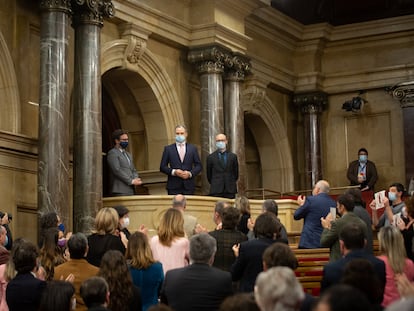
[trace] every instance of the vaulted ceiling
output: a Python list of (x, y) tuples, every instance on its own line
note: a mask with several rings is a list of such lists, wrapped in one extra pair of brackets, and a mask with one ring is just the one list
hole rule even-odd
[(306, 25), (323, 22), (327, 22), (335, 26), (348, 24), (404, 15), (414, 14), (414, 0), (272, 0), (271, 3), (273, 7), (303, 24)]

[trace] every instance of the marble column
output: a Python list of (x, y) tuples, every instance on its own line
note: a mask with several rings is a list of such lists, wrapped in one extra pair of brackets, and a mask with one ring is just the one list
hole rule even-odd
[(104, 17), (110, 17), (114, 15), (114, 9), (111, 1), (101, 0), (72, 0), (73, 26), (75, 30), (75, 58), (73, 104), (74, 129), (73, 159), (73, 175), (74, 232), (88, 232), (92, 223), (97, 210), (102, 206), (102, 122), (100, 48), (100, 33)]
[[(201, 112), (201, 122), (200, 126), (201, 132), (201, 160), (204, 168), (206, 165), (206, 160), (208, 155), (215, 150), (215, 135), (224, 131), (223, 100), (223, 90), (222, 75), (224, 71), (224, 64), (227, 51), (215, 46), (197, 50), (190, 51), (188, 58), (189, 62), (196, 64), (200, 77)], [(203, 173), (201, 190), (203, 195), (209, 194), (209, 184), (205, 173)]]
[(293, 101), (296, 106), (299, 107), (303, 115), (304, 127), (305, 153), (305, 168), (306, 172), (305, 181), (305, 185), (308, 189), (312, 189), (316, 182), (322, 178), (321, 144), (321, 139), (320, 134), (321, 130), (320, 123), (320, 115), (326, 106), (327, 104), (327, 94), (320, 92), (314, 92), (316, 93), (302, 94), (295, 95)]
[(228, 147), (229, 150), (237, 155), (239, 164), (239, 177), (237, 185), (239, 195), (244, 195), (246, 190), (247, 178), (245, 155), (244, 126), (244, 112), (241, 106), (241, 85), (244, 80), (245, 76), (250, 70), (250, 64), (247, 58), (240, 56), (234, 56), (230, 68), (227, 69), (224, 75), (224, 131), (227, 136), (229, 142)]
[(68, 57), (70, 16), (71, 12), (69, 0), (62, 0), (52, 1), (42, 0), (40, 4), (41, 14), (40, 47), (40, 83), (39, 106), (38, 159), (38, 207), (40, 214), (53, 211), (59, 214), (63, 222), (69, 225), (70, 215), (69, 195), (70, 191), (69, 182), (69, 120), (70, 106), (68, 92)]
[(396, 99), (400, 101), (400, 105), (402, 109), (403, 124), (404, 136), (404, 145), (405, 167), (405, 186), (408, 188), (411, 178), (414, 178), (414, 161), (413, 163), (414, 155), (414, 121), (414, 80), (409, 82), (401, 83), (395, 86), (388, 88), (389, 93)]

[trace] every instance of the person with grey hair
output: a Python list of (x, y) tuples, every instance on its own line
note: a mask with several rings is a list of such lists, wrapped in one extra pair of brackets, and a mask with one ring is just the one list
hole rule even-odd
[(195, 310), (202, 311), (218, 310), (220, 305), (224, 299), (232, 294), (232, 283), (230, 273), (221, 270), (211, 266), (214, 260), (214, 256), (217, 248), (215, 239), (211, 235), (204, 233), (193, 235), (190, 241), (190, 265), (184, 268), (174, 269), (167, 272), (165, 278), (161, 291), (161, 303), (168, 304), (173, 310), (187, 311), (191, 311)]
[(175, 143), (165, 146), (160, 165), (160, 171), (168, 176), (166, 188), (169, 195), (181, 194), (190, 195), (194, 194), (195, 188), (195, 177), (202, 171), (202, 166), (198, 152), (197, 147), (186, 142), (188, 134), (186, 127), (183, 125), (177, 125), (175, 128)]
[(80, 288), (82, 283), (87, 279), (98, 274), (99, 269), (93, 265), (89, 264), (86, 259), (86, 255), (88, 251), (88, 241), (85, 235), (79, 232), (72, 235), (69, 240), (67, 244), (70, 256), (70, 260), (62, 264), (55, 267), (54, 280), (65, 280), (71, 273), (74, 277), (73, 284), (75, 288), (76, 304), (76, 310), (85, 310), (85, 304), (80, 294)]
[(197, 218), (193, 216), (188, 214), (185, 212), (186, 208), (186, 198), (183, 194), (178, 194), (174, 196), (172, 203), (172, 207), (182, 212), (184, 220), (184, 230), (188, 238), (191, 238), (194, 234), (199, 233), (200, 228), (204, 228), (202, 226), (198, 224), (198, 222)]
[(109, 303), (110, 297), (109, 286), (105, 279), (101, 277), (96, 276), (88, 279), (83, 282), (80, 289), (80, 293), (86, 306), (88, 309), (88, 311), (101, 311), (108, 310), (107, 307)]
[(297, 311), (299, 310), (305, 295), (302, 287), (291, 268), (285, 267), (274, 267), (259, 274), (256, 280), (254, 294), (258, 305), (261, 311)]
[(309, 249), (321, 247), (320, 242), (321, 236), (323, 229), (321, 222), (321, 217), (325, 218), (329, 214), (331, 206), (336, 208), (336, 202), (328, 195), (330, 187), (328, 182), (324, 180), (319, 180), (315, 185), (312, 191), (312, 196), (306, 197), (299, 195), (297, 201), (299, 207), (294, 214), (294, 219), (297, 220), (304, 219), (302, 231), (299, 244), (299, 248), (307, 248)]

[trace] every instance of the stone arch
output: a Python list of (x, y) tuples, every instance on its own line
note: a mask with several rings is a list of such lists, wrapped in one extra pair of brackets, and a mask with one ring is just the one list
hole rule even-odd
[(262, 122), (254, 122), (252, 132), (258, 132), (262, 134), (255, 137), (259, 153), (262, 170), (263, 187), (284, 192), (294, 190), (294, 175), (293, 164), (290, 145), (288, 139), (285, 127), (279, 114), (272, 104), (270, 99), (265, 95), (265, 90), (256, 86), (250, 86), (242, 92), (242, 108), (245, 114), (252, 114), (257, 119)]
[(16, 74), (14, 68), (13, 61), (10, 54), (2, 33), (0, 33), (0, 57), (2, 60), (0, 63), (0, 105), (1, 109), (0, 120), (0, 130), (16, 133), (20, 130), (20, 114), (19, 103), (20, 105), (19, 93)]

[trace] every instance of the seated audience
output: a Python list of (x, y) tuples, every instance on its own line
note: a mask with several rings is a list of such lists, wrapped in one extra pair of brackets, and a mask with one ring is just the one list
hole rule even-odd
[(339, 241), (339, 234), (343, 227), (348, 224), (354, 223), (360, 226), (364, 232), (365, 239), (367, 235), (367, 229), (366, 225), (358, 216), (353, 213), (354, 205), (353, 197), (350, 195), (339, 195), (337, 203), (337, 212), (342, 216), (338, 219), (332, 220), (332, 217), (321, 218), (321, 223), (324, 229), (322, 233), (321, 238), (320, 245), (323, 247), (330, 247), (330, 261), (334, 261), (340, 259), (341, 255)]
[(164, 274), (171, 269), (180, 268), (188, 265), (189, 259), (189, 240), (185, 237), (184, 226), (184, 219), (182, 213), (176, 209), (170, 208), (165, 212), (160, 221), (157, 235), (151, 238), (150, 244), (154, 259), (162, 263)]
[(164, 276), (162, 264), (154, 259), (149, 244), (147, 236), (141, 232), (135, 232), (130, 236), (128, 246), (126, 253), (126, 257), (132, 278), (133, 284), (141, 289), (142, 306), (142, 310), (145, 311), (151, 306), (157, 304), (160, 291), (164, 278)]
[(255, 223), (254, 232), (256, 239), (243, 242), (238, 245), (233, 245), (233, 250), (237, 258), (231, 268), (232, 277), (233, 281), (240, 281), (239, 291), (243, 292), (252, 292), (254, 288), (254, 284), (257, 276), (262, 270), (263, 272), (262, 258), (263, 253), (267, 247), (280, 239), (280, 223), (274, 215), (270, 213), (264, 213), (259, 215)]
[(86, 257), (88, 250), (88, 242), (86, 236), (82, 233), (76, 233), (71, 236), (67, 243), (70, 259), (70, 260), (60, 265), (55, 268), (54, 279), (57, 280), (65, 280), (71, 273), (74, 277), (74, 281), (73, 284), (75, 288), (76, 300), (76, 310), (85, 310), (85, 304), (82, 299), (80, 293), (80, 287), (83, 282), (87, 279), (98, 274), (99, 269), (97, 267), (90, 264), (86, 261)]
[(83, 282), (80, 288), (80, 294), (83, 300), (89, 311), (108, 311), (107, 306), (109, 305), (110, 297), (109, 286), (105, 279), (101, 277), (91, 277)]
[(383, 310), (381, 304), (383, 299), (384, 291), (384, 287), (377, 275), (371, 262), (365, 259), (354, 259), (346, 264), (341, 282), (342, 284), (346, 284), (358, 289), (364, 294), (371, 304), (373, 308), (371, 309), (374, 311), (379, 311)]
[(250, 204), (248, 198), (244, 196), (237, 196), (235, 200), (235, 204), (234, 202), (235, 207), (239, 209), (241, 214), (241, 217), (238, 224), (237, 229), (241, 232), (247, 235), (249, 231), (248, 225), (248, 221), (251, 217)]
[(193, 236), (190, 240), (190, 258), (192, 264), (186, 267), (178, 269), (174, 269), (167, 272), (161, 292), (161, 302), (170, 306), (173, 310), (186, 311), (205, 311), (218, 310), (220, 305), (226, 297), (232, 294), (231, 274), (211, 266), (213, 262), (216, 249), (216, 240), (208, 234), (202, 233)]
[(351, 286), (344, 284), (340, 284), (333, 286), (323, 293), (313, 311), (373, 311), (372, 307), (370, 303), (364, 294), (359, 290)]
[(55, 267), (67, 261), (64, 259), (62, 249), (58, 245), (59, 232), (57, 228), (50, 228), (44, 231), (43, 244), (41, 248), (39, 257), (40, 265), (44, 268), (46, 275), (45, 280), (48, 281), (52, 280), (54, 276), (54, 271)]
[(321, 292), (325, 291), (328, 287), (339, 284), (342, 278), (346, 264), (355, 259), (366, 259), (373, 264), (374, 269), (381, 283), (382, 289), (385, 285), (385, 265), (383, 261), (370, 254), (364, 249), (365, 243), (365, 236), (362, 227), (354, 223), (350, 223), (343, 227), (339, 234), (340, 251), (343, 258), (325, 265), (323, 271), (323, 276), (321, 284)]
[(405, 274), (410, 282), (414, 282), (414, 263), (406, 257), (405, 249), (402, 235), (397, 227), (393, 226), (382, 227), (378, 234), (379, 246), (381, 255), (377, 257), (385, 263), (386, 271), (386, 282), (383, 301), (382, 305), (385, 307), (400, 298), (395, 279), (396, 275)]
[(366, 247), (365, 247), (367, 251), (368, 252), (372, 254), (373, 252), (373, 239), (372, 220), (370, 215), (368, 212), (365, 207), (365, 203), (362, 198), (361, 190), (357, 188), (351, 188), (346, 191), (345, 194), (348, 194), (352, 196), (354, 201), (354, 211), (353, 209), (354, 214), (358, 216), (361, 220), (363, 220), (367, 227), (367, 235), (366, 239), (367, 239)]
[(230, 272), (231, 265), (233, 264), (236, 258), (232, 250), (232, 246), (239, 243), (247, 240), (247, 237), (242, 233), (236, 229), (236, 227), (240, 217), (240, 213), (238, 209), (234, 207), (228, 207), (222, 210), (222, 229), (209, 232), (209, 234), (215, 238), (217, 242), (217, 250), (215, 254), (215, 258), (213, 264), (213, 266), (218, 268), (222, 270)]
[(259, 274), (255, 283), (254, 294), (258, 305), (261, 311), (273, 311), (277, 310), (286, 311), (299, 311), (304, 297), (304, 293), (301, 285), (297, 279), (293, 271), (287, 267), (273, 267), (266, 271)]
[(119, 235), (117, 234), (118, 222), (118, 214), (115, 209), (106, 207), (99, 210), (95, 218), (95, 226), (94, 233), (88, 237), (89, 250), (86, 257), (88, 262), (94, 266), (99, 267), (102, 258), (105, 253), (109, 250), (117, 250), (124, 254), (126, 249), (124, 242), (121, 240), (121, 236), (125, 237), (123, 234)]
[(108, 283), (110, 295), (110, 299), (108, 308), (112, 310), (121, 311), (141, 310), (142, 308), (140, 289), (134, 285), (125, 259), (122, 253), (116, 250), (110, 250), (105, 253), (102, 259), (98, 275), (104, 278)]
[(23, 240), (16, 248), (13, 255), (13, 261), (16, 272), (17, 270), (17, 275), (8, 283), (6, 291), (6, 300), (10, 311), (37, 311), (39, 307), (42, 294), (46, 286), (46, 282), (38, 279), (33, 275), (37, 272), (37, 258), (39, 253), (37, 247), (33, 244)]
[(312, 191), (312, 196), (303, 197), (299, 195), (297, 200), (299, 207), (294, 214), (294, 219), (297, 220), (303, 219), (303, 227), (299, 243), (299, 248), (319, 248), (320, 246), (321, 235), (323, 230), (320, 219), (327, 216), (330, 211), (330, 207), (336, 207), (336, 202), (328, 195), (330, 188), (329, 183), (324, 180), (319, 180), (315, 185)]
[(43, 292), (41, 300), (40, 305), (39, 311), (57, 311), (55, 310), (70, 311), (75, 309), (76, 303), (76, 299), (74, 296), (75, 290), (73, 286), (70, 282), (64, 281), (50, 281)]
[(219, 311), (260, 311), (260, 310), (255, 300), (253, 295), (250, 293), (237, 293), (237, 294), (227, 297), (223, 302), (220, 307)]

